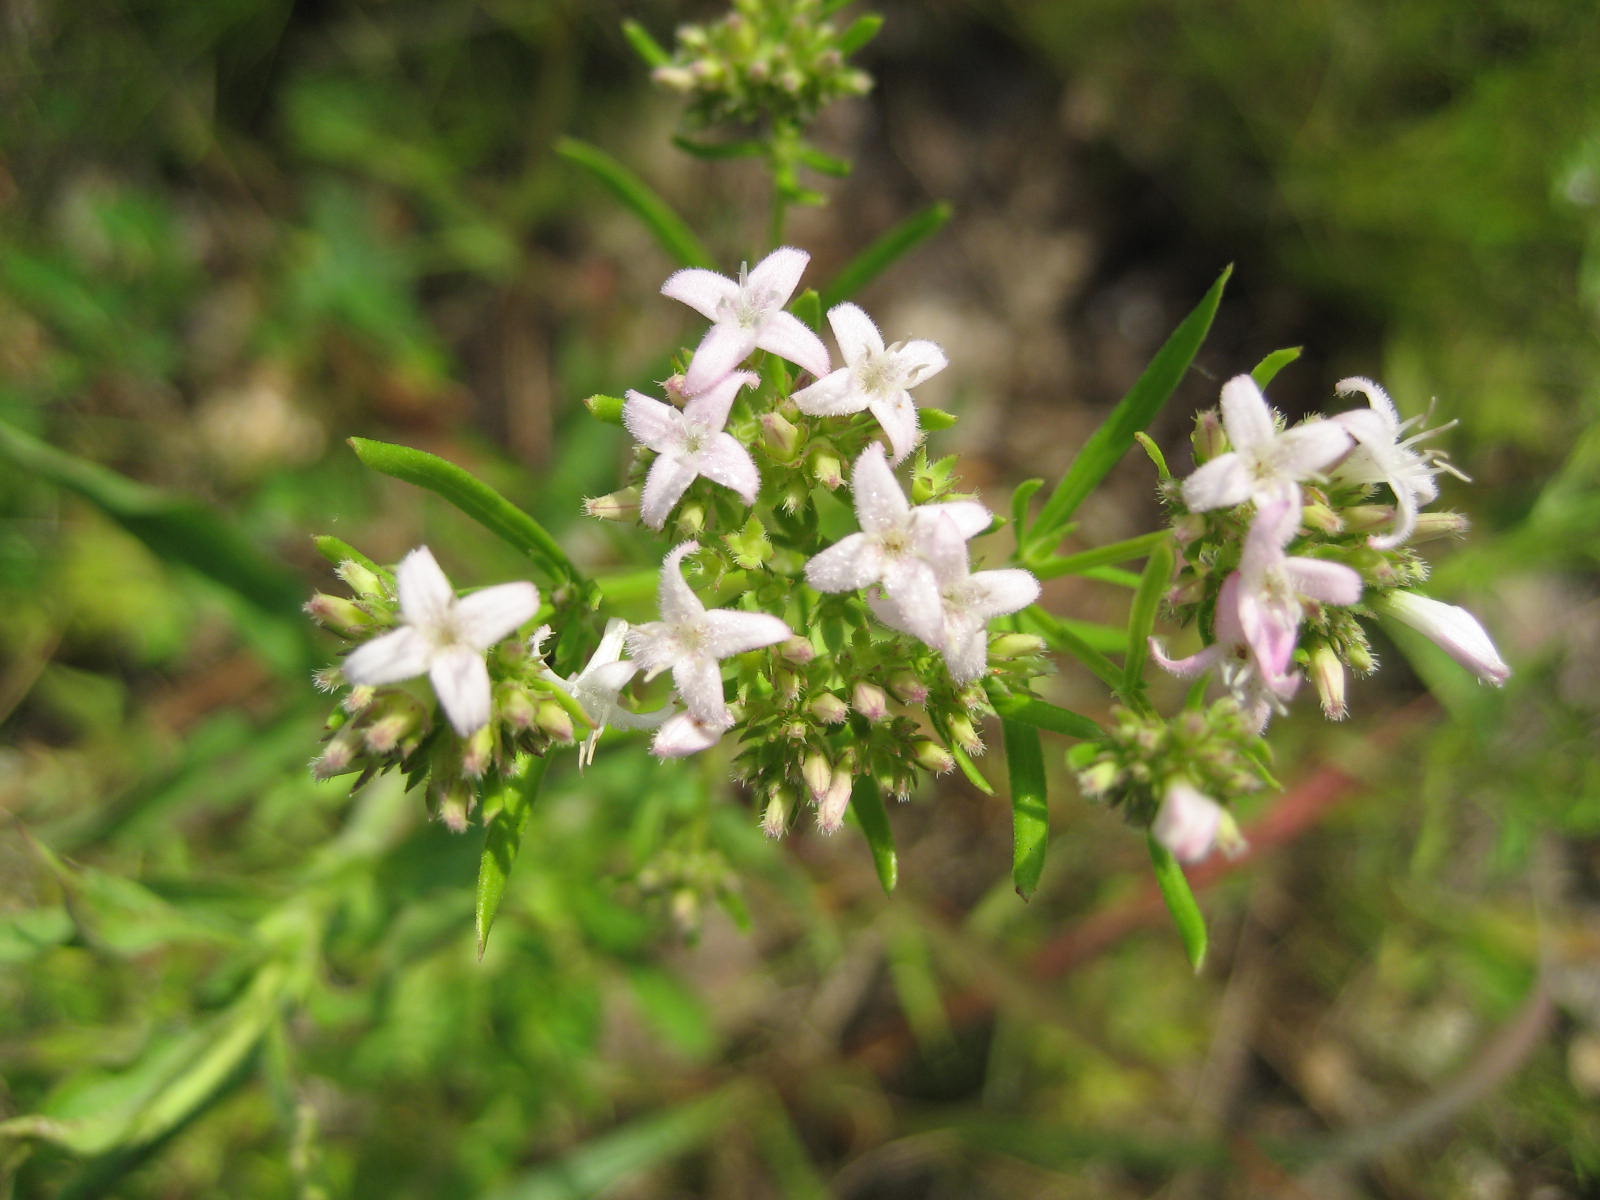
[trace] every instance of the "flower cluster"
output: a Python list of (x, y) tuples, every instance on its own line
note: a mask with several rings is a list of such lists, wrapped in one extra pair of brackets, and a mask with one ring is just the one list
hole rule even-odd
[(1185, 560), (1169, 599), (1181, 618), (1198, 622), (1205, 646), (1188, 658), (1171, 659), (1157, 642), (1151, 652), (1158, 663), (1178, 676), (1198, 676), (1213, 668), (1258, 731), (1287, 704), (1309, 672), (1329, 718), (1345, 716), (1345, 668), (1366, 674), (1377, 665), (1358, 618), (1383, 612), (1419, 628), (1487, 682), (1502, 684), (1510, 672), (1472, 615), (1416, 593), (1428, 570), (1414, 546), (1428, 537), (1465, 530), (1465, 520), (1454, 513), (1423, 514), (1420, 508), (1438, 497), (1437, 474), (1454, 470), (1439, 453), (1417, 446), (1439, 429), (1410, 435), (1390, 398), (1377, 384), (1360, 377), (1339, 383), (1338, 395), (1364, 397), (1367, 406), (1285, 427), (1250, 376), (1238, 376), (1222, 388), (1220, 412), (1201, 413), (1193, 435), (1198, 469), (1180, 484), (1169, 484), (1165, 493)]

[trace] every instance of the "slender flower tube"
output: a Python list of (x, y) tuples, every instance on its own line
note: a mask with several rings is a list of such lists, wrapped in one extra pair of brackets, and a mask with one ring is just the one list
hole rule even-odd
[(1501, 658), (1493, 642), (1479, 621), (1468, 610), (1404, 590), (1394, 590), (1373, 602), (1377, 610), (1421, 632), (1481, 679), (1496, 686), (1501, 686), (1510, 678), (1511, 670)]
[(503, 583), (459, 599), (428, 548), (424, 545), (410, 552), (396, 570), (402, 626), (357, 648), (346, 659), (341, 670), (351, 684), (377, 686), (428, 674), (444, 712), (459, 735), (466, 738), (488, 723), (492, 705), (491, 686), (484, 655), (489, 648), (532, 617), (539, 607), (539, 592), (531, 582)]

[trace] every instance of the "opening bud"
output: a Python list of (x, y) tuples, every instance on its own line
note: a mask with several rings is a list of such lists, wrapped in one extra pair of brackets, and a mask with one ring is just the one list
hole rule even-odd
[(1325, 715), (1329, 720), (1342, 721), (1348, 714), (1345, 692), (1346, 688), (1346, 671), (1335, 650), (1325, 642), (1316, 646), (1310, 653), (1309, 671)]
[(851, 707), (869, 722), (881, 721), (888, 715), (887, 696), (883, 689), (875, 684), (865, 681), (859, 681), (854, 685), (851, 695)]
[(785, 786), (772, 788), (763, 814), (761, 830), (768, 837), (774, 839), (781, 838), (786, 830), (789, 817), (794, 808), (795, 798), (793, 790)]
[(476, 802), (476, 797), (466, 782), (458, 777), (434, 793), (434, 816), (453, 833), (463, 833), (467, 829), (471, 812)]
[(801, 775), (813, 802), (821, 802), (832, 782), (833, 770), (832, 765), (820, 751), (811, 751), (802, 762)]

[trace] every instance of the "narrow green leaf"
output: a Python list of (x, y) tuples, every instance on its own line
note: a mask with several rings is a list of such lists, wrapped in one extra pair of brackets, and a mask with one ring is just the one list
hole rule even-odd
[(880, 882), (886, 894), (892, 894), (897, 882), (898, 864), (892, 831), (877, 782), (870, 774), (857, 776), (852, 791), (851, 808), (869, 845)]
[(988, 690), (991, 702), (1002, 718), (1077, 739), (1092, 740), (1099, 738), (1103, 732), (1094, 721), (1075, 712), (1023, 693), (1005, 691), (1001, 685), (992, 682)]
[(1171, 473), (1163, 453), (1155, 442), (1147, 433), (1141, 431), (1134, 434), (1135, 440), (1146, 453), (1157, 470), (1159, 482), (1166, 483), (1171, 479)]
[(847, 57), (868, 44), (880, 31), (885, 20), (880, 14), (867, 14), (857, 18), (840, 36), (837, 45), (839, 52)]
[(1148, 657), (1148, 644), (1162, 600), (1171, 582), (1174, 563), (1173, 542), (1167, 535), (1152, 548), (1144, 573), (1130, 609), (1127, 653), (1124, 661), (1123, 692), (1130, 694), (1142, 688), (1144, 667)]
[(920, 409), (920, 422), (924, 433), (932, 433), (944, 431), (955, 426), (960, 418), (955, 414), (941, 409), (929, 407)]
[(801, 162), (812, 169), (826, 175), (841, 178), (849, 176), (853, 168), (848, 160), (829, 155), (816, 148), (807, 145), (801, 147), (798, 155)]
[(823, 293), (823, 306), (829, 308), (852, 297), (902, 256), (943, 227), (951, 217), (953, 209), (949, 203), (941, 201), (900, 223), (870, 245), (840, 271)]
[(508, 782), (500, 810), (489, 820), (478, 874), (475, 913), (478, 958), (482, 959), (491, 929), (502, 900), (507, 880), (518, 853), (525, 828), (548, 766), (548, 758), (536, 757), (527, 762), (522, 778)]
[(674, 145), (685, 152), (709, 161), (756, 157), (766, 154), (767, 147), (764, 142), (752, 139), (708, 142), (676, 134), (672, 139)]
[(1216, 313), (1232, 266), (1224, 270), (1205, 296), (1165, 342), (1137, 382), (1085, 444), (1045, 504), (1034, 527), (1029, 550), (1036, 553), (1048, 550), (1077, 508), (1132, 445), (1134, 434), (1148, 426), (1178, 386), (1204, 341)]
[(435, 455), (411, 448), (362, 438), (352, 438), (348, 441), (364, 464), (380, 472), (435, 492), (481, 525), (547, 568), (551, 573), (585, 586), (586, 582), (556, 540), (536, 520), (461, 467)]
[(622, 33), (634, 50), (648, 67), (654, 68), (664, 66), (671, 62), (671, 57), (668, 51), (659, 44), (643, 25), (633, 19), (625, 19), (621, 24)]
[(993, 786), (980, 772), (969, 754), (958, 744), (951, 742), (950, 749), (960, 770), (971, 784), (986, 795), (992, 796), (996, 794)]
[(1017, 893), (1026, 901), (1036, 890), (1043, 869), (1049, 832), (1047, 786), (1041, 741), (1037, 727), (1018, 720), (1002, 718), (1002, 728), (1009, 775), (1014, 829), (1013, 877)]
[(1058, 652), (1070, 654), (1085, 665), (1113, 690), (1120, 690), (1124, 678), (1121, 669), (1066, 622), (1057, 619), (1036, 604), (1022, 611), (1021, 617), (1036, 630)]
[(335, 566), (347, 561), (352, 561), (381, 578), (392, 580), (393, 573), (380, 565), (348, 543), (332, 535), (317, 535), (313, 537), (314, 546), (324, 558)]
[(592, 415), (601, 422), (622, 427), (625, 401), (620, 398), (602, 394), (594, 394), (584, 400), (585, 406)]
[(1014, 491), (1011, 502), (1012, 519), (1015, 537), (1019, 545), (1025, 542), (1026, 537), (1028, 504), (1045, 482), (1042, 478), (1030, 478), (1020, 483)]
[(1160, 530), (1072, 555), (1060, 556), (1029, 563), (1029, 567), (1038, 578), (1045, 579), (1084, 573), (1094, 568), (1122, 562), (1147, 555), (1155, 546), (1170, 539), (1170, 530)]
[(667, 252), (681, 265), (710, 268), (713, 264), (710, 255), (685, 221), (647, 184), (619, 161), (592, 144), (568, 137), (560, 139), (555, 146), (556, 153), (587, 171), (638, 217)]
[(1251, 372), (1251, 377), (1258, 387), (1265, 389), (1280, 371), (1298, 359), (1302, 352), (1301, 346), (1277, 350), (1266, 356)]
[(1147, 840), (1156, 878), (1165, 901), (1174, 918), (1187, 953), (1196, 973), (1202, 969), (1207, 951), (1207, 934), (1204, 918), (1180, 864), (1168, 849), (1151, 836)]

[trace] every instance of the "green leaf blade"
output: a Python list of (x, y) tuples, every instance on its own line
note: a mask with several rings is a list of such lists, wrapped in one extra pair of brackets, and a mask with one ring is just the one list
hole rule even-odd
[(518, 853), (529, 816), (542, 784), (548, 764), (547, 758), (534, 758), (528, 763), (523, 777), (509, 783), (501, 809), (489, 820), (480, 862), (475, 903), (475, 922), (478, 958), (483, 958), (489, 935), (502, 901), (506, 884)]
[(559, 140), (555, 145), (556, 154), (586, 171), (638, 217), (645, 227), (674, 260), (684, 266), (711, 268), (712, 258), (687, 223), (643, 180), (618, 160), (592, 144), (568, 137)]
[(1002, 691), (998, 685), (990, 688), (991, 703), (1003, 719), (1079, 740), (1097, 740), (1104, 734), (1096, 722), (1075, 712), (1023, 693)]
[(828, 308), (849, 299), (907, 253), (942, 228), (953, 214), (953, 207), (947, 202), (940, 201), (897, 225), (880, 237), (843, 268), (822, 294), (823, 307)]
[(898, 861), (891, 827), (877, 782), (869, 775), (862, 775), (855, 780), (851, 798), (851, 808), (869, 845), (878, 877), (886, 895), (894, 892), (898, 877)]
[(1174, 561), (1173, 539), (1165, 536), (1153, 546), (1130, 610), (1128, 633), (1128, 648), (1124, 663), (1122, 692), (1130, 696), (1142, 689), (1144, 668), (1149, 656), (1148, 645), (1159, 609), (1173, 575)]
[(1151, 836), (1147, 841), (1158, 885), (1177, 926), (1189, 959), (1196, 973), (1202, 969), (1208, 948), (1208, 938), (1204, 919), (1182, 867), (1168, 849)]
[(1027, 901), (1037, 889), (1044, 865), (1049, 833), (1047, 786), (1041, 741), (1037, 727), (1015, 720), (1002, 718), (1002, 729), (1010, 783), (1014, 831), (1013, 876), (1016, 892)]

